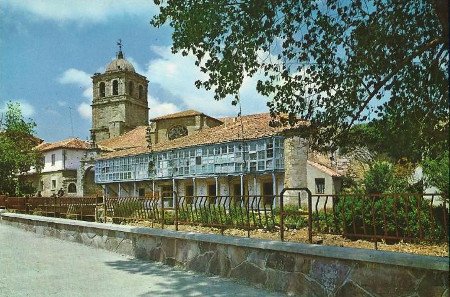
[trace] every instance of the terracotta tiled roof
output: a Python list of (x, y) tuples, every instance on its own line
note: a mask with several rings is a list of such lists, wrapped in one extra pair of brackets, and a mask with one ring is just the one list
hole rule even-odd
[(243, 116), (240, 118), (234, 118), (227, 120), (221, 125), (201, 130), (197, 133), (182, 137), (169, 141), (164, 141), (153, 146), (153, 151), (160, 151), (177, 148), (184, 147), (210, 144), (221, 143), (239, 140), (246, 140), (267, 137), (279, 133), (283, 129), (269, 126), (271, 116), (267, 113)]
[(158, 117), (151, 119), (151, 121), (157, 121), (171, 119), (185, 117), (201, 115), (220, 121), (220, 120), (209, 116), (205, 114), (195, 110), (185, 110), (185, 111), (174, 113)]
[(308, 164), (329, 175), (333, 177), (340, 177), (341, 175), (336, 171), (330, 168), (319, 163), (314, 162), (310, 160), (307, 160)]
[[(192, 134), (172, 140), (167, 140), (153, 145), (151, 151), (163, 151), (178, 148), (221, 143), (242, 140), (249, 140), (272, 136), (283, 131), (283, 127), (271, 127), (269, 124), (272, 118), (268, 113), (245, 115), (240, 118), (226, 118), (222, 125), (204, 129)], [(103, 154), (101, 159), (145, 153), (151, 150), (147, 148), (145, 127), (139, 127), (119, 137), (101, 142), (102, 145), (110, 147), (108, 141), (117, 145), (123, 143), (123, 147), (116, 146), (116, 151)]]
[(77, 138), (70, 138), (68, 139), (51, 143), (44, 142), (40, 144), (36, 147), (37, 150), (42, 151), (46, 151), (58, 149), (72, 149), (83, 150), (91, 148), (89, 142), (81, 140)]
[(120, 150), (129, 148), (142, 147), (140, 146), (147, 147), (146, 136), (146, 130), (147, 126), (138, 126), (132, 130), (120, 136), (104, 140), (97, 143), (99, 146), (116, 150), (120, 149)]
[(201, 115), (202, 113), (198, 111), (194, 110), (186, 110), (184, 111), (183, 111), (166, 115), (158, 117), (151, 119), (151, 121), (157, 121), (166, 119), (170, 119), (182, 117), (192, 116)]

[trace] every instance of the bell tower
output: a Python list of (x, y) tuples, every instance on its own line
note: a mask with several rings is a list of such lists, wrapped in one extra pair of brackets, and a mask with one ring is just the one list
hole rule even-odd
[(105, 73), (96, 73), (92, 76), (93, 86), (92, 119), (91, 139), (96, 142), (111, 138), (116, 137), (133, 129), (138, 126), (148, 125), (148, 101), (147, 97), (148, 81), (146, 77), (137, 73), (132, 64), (125, 59), (122, 50), (122, 44), (120, 40), (118, 41), (119, 50), (115, 58), (106, 68)]

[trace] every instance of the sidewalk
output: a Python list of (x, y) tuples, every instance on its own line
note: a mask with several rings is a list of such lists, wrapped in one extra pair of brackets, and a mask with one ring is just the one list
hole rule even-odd
[(283, 295), (239, 284), (232, 281), (216, 277), (209, 277), (175, 269), (153, 262), (145, 262), (103, 250), (90, 248), (79, 244), (62, 241), (57, 239), (37, 236), (36, 234), (0, 224), (0, 296), (4, 297), (31, 296), (97, 296), (195, 296), (243, 296), (248, 297), (255, 296), (264, 296), (271, 297)]

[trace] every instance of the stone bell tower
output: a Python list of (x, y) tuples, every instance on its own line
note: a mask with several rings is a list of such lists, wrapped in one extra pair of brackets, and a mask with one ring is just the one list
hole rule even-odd
[(136, 73), (132, 64), (125, 59), (122, 50), (122, 45), (119, 39), (119, 51), (116, 57), (106, 68), (105, 73), (95, 73), (92, 77), (93, 85), (92, 120), (91, 139), (96, 142), (118, 136), (129, 131), (138, 126), (144, 125), (148, 125), (148, 102), (147, 97), (148, 81), (145, 76)]

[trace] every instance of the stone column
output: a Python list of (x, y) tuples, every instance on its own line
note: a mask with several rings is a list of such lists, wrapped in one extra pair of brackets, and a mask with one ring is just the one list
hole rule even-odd
[[(299, 136), (297, 130), (291, 130), (284, 133), (284, 168), (285, 172), (284, 185), (285, 188), (307, 188), (307, 167), (308, 145), (307, 141)], [(285, 204), (298, 204), (298, 191), (286, 191), (284, 200)]]

